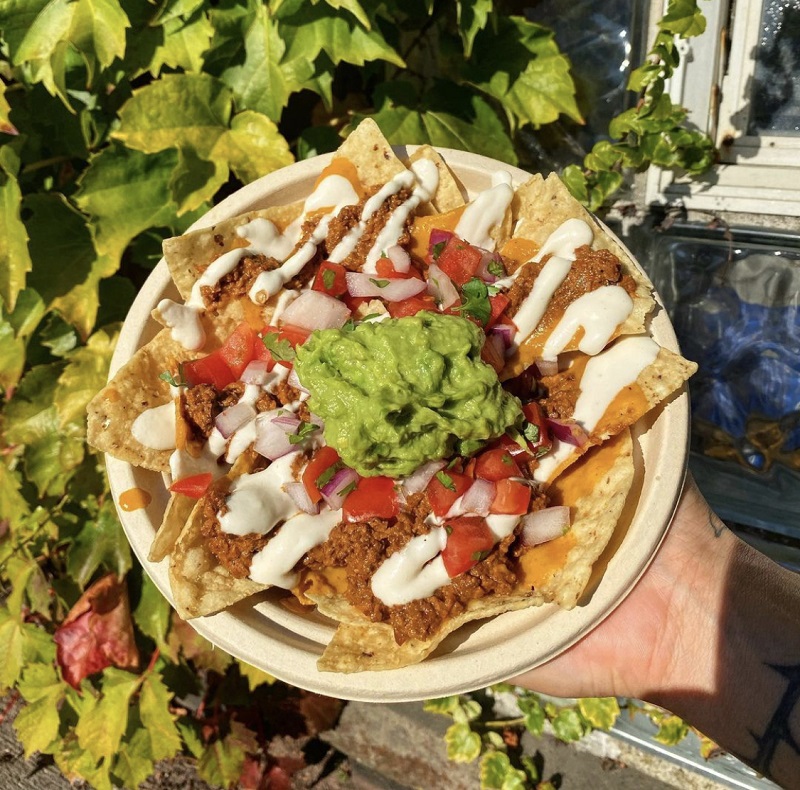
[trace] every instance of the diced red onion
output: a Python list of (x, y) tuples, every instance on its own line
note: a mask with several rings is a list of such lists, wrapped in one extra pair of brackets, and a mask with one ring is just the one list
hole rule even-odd
[(264, 360), (254, 359), (246, 366), (239, 379), (246, 384), (262, 386), (267, 383), (269, 378), (268, 363)]
[(329, 482), (320, 490), (323, 498), (332, 510), (337, 510), (342, 507), (345, 496), (341, 492), (353, 483), (358, 481), (358, 475), (356, 471), (350, 468), (346, 467), (337, 471)]
[(417, 294), (426, 289), (426, 282), (415, 277), (407, 278), (382, 278), (372, 274), (357, 272), (346, 272), (347, 291), (354, 297), (379, 297), (385, 301), (394, 302), (401, 301)]
[(411, 475), (403, 480), (402, 487), (406, 494), (414, 494), (425, 490), (430, 481), (436, 473), (445, 467), (446, 461), (442, 460), (426, 462), (417, 468)]
[(284, 491), (292, 500), (299, 509), (304, 512), (310, 514), (317, 514), (319, 511), (319, 506), (311, 501), (305, 486), (302, 482), (291, 482), (284, 485)]
[(308, 389), (304, 388), (298, 376), (293, 366), (287, 378), (287, 384), (299, 390), (304, 393), (308, 393)]
[(536, 367), (541, 377), (550, 376), (557, 374), (559, 369), (559, 365), (558, 360), (549, 360), (539, 357), (535, 361)]
[(435, 298), (441, 309), (447, 309), (460, 299), (457, 289), (448, 275), (439, 267), (435, 264), (430, 264), (428, 269), (427, 290)]
[(430, 234), (429, 241), (429, 252), (430, 260), (433, 261), (434, 247), (444, 242), (445, 243), (455, 235), (450, 231), (439, 229), (433, 229)]
[(311, 331), (319, 329), (333, 329), (342, 327), (350, 316), (350, 310), (341, 300), (319, 291), (309, 290), (304, 292), (287, 307), (281, 316), (283, 323)]
[(274, 418), (278, 416), (278, 409), (258, 414), (255, 419), (256, 425), (256, 437), (252, 447), (255, 451), (270, 460), (275, 460), (299, 448), (290, 442), (288, 434), (278, 425), (273, 422)]
[(546, 418), (546, 422), (551, 433), (558, 440), (577, 447), (582, 447), (587, 443), (589, 438), (587, 432), (580, 424), (573, 420), (562, 420)]
[(494, 336), (499, 336), (502, 340), (504, 349), (510, 348), (513, 342), (513, 337), (515, 333), (515, 329), (510, 324), (501, 323), (496, 325), (490, 330), (489, 335)]
[(215, 419), (215, 426), (222, 436), (227, 439), (241, 427), (256, 417), (256, 411), (250, 404), (243, 402), (239, 402), (223, 410)]
[(472, 484), (468, 490), (455, 502), (446, 515), (446, 517), (453, 517), (465, 514), (469, 514), (481, 516), (487, 516), (496, 494), (496, 488), (495, 483), (478, 478)]
[(563, 535), (570, 525), (570, 510), (568, 506), (554, 506), (541, 510), (535, 511), (525, 516), (522, 520), (522, 543), (527, 546), (535, 546), (554, 539)]
[(410, 270), (411, 260), (407, 251), (398, 245), (394, 245), (386, 250), (386, 254), (392, 263), (394, 270), (401, 273), (406, 273)]
[(273, 424), (278, 425), (286, 434), (295, 434), (300, 425), (301, 421), (297, 416), (291, 413), (282, 413), (272, 419)]
[(485, 342), (493, 347), (498, 357), (502, 360), (506, 355), (506, 348), (503, 337), (494, 333), (489, 333), (486, 337)]
[(494, 283), (499, 279), (496, 275), (492, 274), (488, 268), (491, 263), (496, 261), (502, 265), (502, 258), (498, 252), (491, 252), (480, 248), (482, 253), (482, 258), (475, 275), (489, 283)]

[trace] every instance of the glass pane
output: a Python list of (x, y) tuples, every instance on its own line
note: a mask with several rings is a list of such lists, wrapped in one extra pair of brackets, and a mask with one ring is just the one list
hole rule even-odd
[(753, 135), (766, 134), (795, 135), (800, 133), (800, 0), (765, 0), (763, 9), (751, 99), (752, 111), (748, 134)]

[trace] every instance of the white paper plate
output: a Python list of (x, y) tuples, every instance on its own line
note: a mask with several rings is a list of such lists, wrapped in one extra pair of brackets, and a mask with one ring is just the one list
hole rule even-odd
[[(556, 656), (596, 626), (621, 602), (645, 570), (665, 534), (680, 495), (686, 465), (689, 430), (688, 395), (684, 391), (634, 429), (639, 485), (606, 553), (597, 564), (592, 583), (580, 606), (569, 612), (552, 605), (512, 612), (468, 625), (448, 637), (430, 657), (418, 665), (392, 671), (345, 674), (319, 672), (315, 666), (336, 625), (318, 614), (300, 615), (277, 602), (285, 593), (270, 590), (219, 614), (190, 621), (199, 633), (227, 652), (295, 686), (343, 699), (394, 702), (425, 699), (470, 691), (513, 677)], [(117, 506), (122, 523), (135, 554), (164, 595), (171, 600), (166, 560), (154, 565), (146, 557), (168, 499), (161, 476), (106, 456), (114, 503), (129, 489), (142, 488), (153, 495), (147, 508), (126, 512)], [(248, 185), (219, 204), (191, 227), (197, 229), (257, 208), (294, 202), (305, 197), (331, 156), (325, 155), (287, 167)], [(153, 338), (159, 328), (149, 314), (163, 295), (178, 297), (163, 259), (145, 283), (124, 324), (111, 365), (111, 376), (142, 345)], [(528, 179), (529, 174), (480, 156), (440, 148), (442, 154), (472, 195), (490, 186), (491, 173), (500, 168), (510, 171), (516, 185)], [(660, 345), (678, 351), (677, 341), (664, 309), (659, 307), (651, 322), (652, 335)]]

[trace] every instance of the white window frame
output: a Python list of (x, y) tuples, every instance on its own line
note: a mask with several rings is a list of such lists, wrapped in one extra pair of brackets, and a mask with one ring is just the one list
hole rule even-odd
[[(689, 123), (708, 133), (718, 147), (721, 162), (703, 176), (691, 178), (652, 166), (648, 173), (645, 198), (648, 204), (683, 204), (686, 208), (704, 211), (740, 212), (800, 217), (800, 137), (774, 135), (748, 136), (747, 88), (754, 71), (754, 60), (749, 56), (758, 44), (763, 0), (711, 0), (700, 5), (707, 20), (707, 28), (702, 36), (679, 42), (682, 60), (669, 85), (671, 99), (689, 110)], [(651, 18), (657, 19), (665, 12), (666, 0), (653, 2)], [(732, 22), (729, 57), (726, 51), (727, 27), (730, 18)], [(735, 1), (732, 17), (730, 5)]]

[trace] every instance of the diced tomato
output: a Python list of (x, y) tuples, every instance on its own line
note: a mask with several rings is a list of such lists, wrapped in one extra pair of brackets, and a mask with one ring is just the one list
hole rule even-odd
[(335, 297), (341, 296), (347, 293), (346, 274), (345, 268), (339, 264), (328, 261), (323, 261), (320, 265), (315, 277), (312, 288), (313, 290), (322, 292)]
[(499, 343), (495, 342), (495, 335), (486, 338), (481, 353), (481, 357), (482, 361), (489, 365), (499, 374), (503, 369), (505, 365), (505, 357), (500, 348), (501, 340)]
[(476, 475), (476, 464), (477, 462), (475, 457), (472, 457), (467, 463), (465, 467), (464, 472), (470, 478), (474, 479)]
[(311, 500), (314, 503), (318, 502), (322, 497), (320, 490), (323, 486), (317, 484), (320, 476), (341, 460), (335, 448), (325, 445), (318, 450), (304, 469), (302, 476), (302, 481)]
[(485, 552), (490, 551), (496, 541), (485, 520), (479, 517), (460, 517), (444, 522), (448, 533), (447, 543), (441, 555), (448, 575), (452, 578), (468, 570), (482, 560)]
[(390, 315), (393, 318), (398, 318), (416, 315), (419, 311), (436, 311), (437, 309), (435, 300), (433, 296), (428, 294), (423, 294), (410, 297), (404, 300), (397, 302), (390, 302), (386, 305)]
[[(529, 432), (528, 441), (532, 451), (535, 456), (541, 455), (549, 450), (552, 445), (552, 441), (549, 429), (540, 406), (537, 402), (532, 401), (523, 405), (523, 414), (530, 425), (534, 426), (536, 430)], [(529, 436), (532, 432), (533, 437)]]
[(220, 355), (232, 372), (237, 381), (249, 363), (255, 356), (255, 344), (260, 342), (254, 330), (246, 323), (242, 323), (231, 334), (219, 350)]
[(521, 477), (521, 470), (509, 452), (502, 448), (494, 448), (486, 451), (477, 456), (475, 471), (477, 477), (494, 482), (511, 477)]
[(412, 278), (423, 279), (421, 274), (417, 268), (412, 264), (407, 272), (401, 272), (396, 270), (391, 260), (387, 257), (381, 257), (376, 263), (376, 272), (379, 277), (399, 279), (407, 279)]
[(212, 474), (210, 473), (202, 473), (177, 480), (171, 485), (169, 490), (174, 493), (181, 494), (198, 500), (205, 493), (212, 481)]
[(506, 434), (497, 439), (497, 445), (502, 448), (512, 456), (517, 464), (529, 462), (535, 458), (535, 456), (521, 447), (518, 442)]
[(344, 519), (349, 522), (366, 521), (373, 518), (390, 519), (398, 514), (398, 503), (393, 480), (388, 477), (377, 476), (359, 479), (355, 489), (346, 496), (342, 508)]
[(491, 312), (490, 317), (487, 324), (486, 329), (490, 328), (496, 324), (510, 303), (509, 299), (505, 294), (500, 293), (489, 296)]
[(191, 387), (200, 384), (211, 384), (219, 391), (237, 379), (222, 357), (220, 349), (202, 358), (185, 362), (182, 369), (187, 382)]
[(311, 333), (309, 330), (290, 325), (285, 325), (278, 331), (279, 338), (288, 340), (292, 347), (295, 348), (299, 345), (301, 345), (307, 340)]
[(464, 494), (474, 481), (468, 475), (450, 470), (444, 470), (433, 477), (427, 487), (426, 492), (432, 510), (437, 517), (444, 517), (458, 497)]
[(372, 297), (354, 297), (348, 293), (343, 296), (343, 301), (352, 313), (356, 313), (357, 309), (362, 305), (370, 301)]
[(482, 259), (482, 251), (453, 235), (446, 243), (435, 263), (458, 285), (462, 286), (474, 277)]
[(531, 490), (527, 485), (510, 479), (496, 481), (496, 493), (489, 512), (495, 514), (521, 515), (526, 513), (530, 502)]

